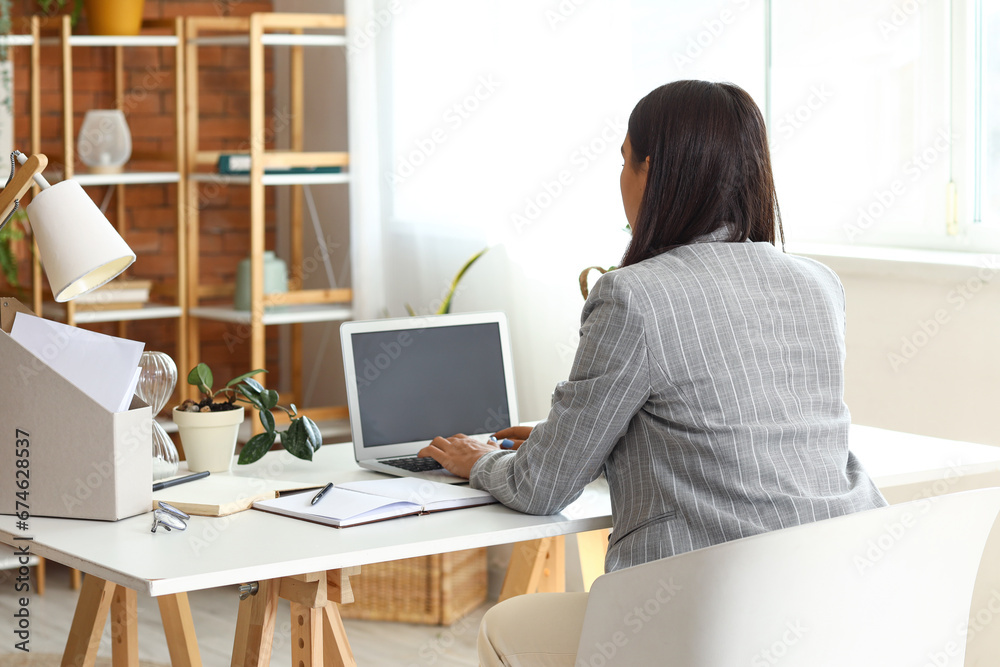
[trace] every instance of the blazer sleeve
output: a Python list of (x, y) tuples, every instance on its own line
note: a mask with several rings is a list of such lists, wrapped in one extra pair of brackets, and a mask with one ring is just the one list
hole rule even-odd
[(595, 285), (582, 314), (581, 337), (569, 379), (556, 387), (550, 412), (546, 420), (534, 428), (529, 438), (514, 452), (491, 452), (478, 460), (471, 472), (471, 486), (488, 491), (502, 503), (514, 509), (532, 514), (551, 514), (559, 511), (579, 497), (585, 486), (599, 476), (614, 446), (625, 433), (632, 418), (645, 403), (650, 394), (648, 363), (640, 290), (631, 289), (629, 284), (634, 277), (619, 269), (605, 275)]

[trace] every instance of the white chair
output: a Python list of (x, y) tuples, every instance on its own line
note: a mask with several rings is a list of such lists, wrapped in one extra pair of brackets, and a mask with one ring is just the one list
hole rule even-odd
[(970, 604), (984, 546), (1000, 510), (1000, 487), (931, 498), (754, 536), (603, 575), (596, 580), (590, 593), (577, 656), (577, 667), (672, 665), (687, 667), (798, 667), (959, 667), (964, 664)]

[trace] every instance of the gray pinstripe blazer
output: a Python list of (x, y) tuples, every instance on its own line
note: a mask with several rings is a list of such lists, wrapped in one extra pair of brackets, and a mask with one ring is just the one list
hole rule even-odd
[(844, 401), (844, 292), (834, 272), (813, 260), (784, 254), (769, 244), (718, 242), (723, 231), (600, 278), (583, 309), (580, 343), (569, 379), (556, 387), (550, 413), (517, 452), (493, 452), (481, 458), (472, 469), (471, 485), (489, 491), (506, 506), (533, 514), (556, 513), (578, 497), (585, 485), (605, 472), (610, 487), (614, 524), (605, 568), (610, 571), (745, 536), (884, 505), (884, 499), (848, 448), (849, 413)]

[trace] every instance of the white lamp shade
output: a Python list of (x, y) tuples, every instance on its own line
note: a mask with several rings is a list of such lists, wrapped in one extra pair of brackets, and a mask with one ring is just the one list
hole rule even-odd
[(26, 209), (38, 250), (56, 301), (63, 302), (71, 300), (103, 285), (117, 276), (135, 261), (136, 256), (100, 210), (77, 182), (63, 181), (43, 190), (35, 196)]

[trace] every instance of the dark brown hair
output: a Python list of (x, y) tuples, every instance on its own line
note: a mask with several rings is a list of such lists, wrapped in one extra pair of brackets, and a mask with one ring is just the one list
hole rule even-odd
[(628, 135), (632, 151), (632, 168), (636, 169), (649, 157), (647, 181), (630, 242), (620, 265), (627, 266), (685, 244), (727, 225), (731, 227), (730, 241), (763, 241), (775, 244), (777, 231), (784, 246), (784, 238), (773, 180), (765, 123), (757, 106), (748, 93), (734, 84), (686, 80), (673, 82), (655, 89), (638, 102), (629, 118)]

